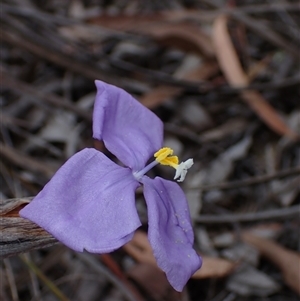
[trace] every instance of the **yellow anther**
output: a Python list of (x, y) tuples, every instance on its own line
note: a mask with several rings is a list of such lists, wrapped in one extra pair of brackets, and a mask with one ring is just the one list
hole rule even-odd
[(177, 156), (169, 156), (171, 157), (167, 157), (161, 161), (160, 160), (160, 164), (170, 166), (176, 169), (176, 168), (178, 165), (178, 163), (179, 161)]
[(167, 157), (168, 157), (168, 156), (173, 154), (173, 150), (171, 148), (165, 147), (163, 148), (162, 148), (155, 153), (154, 156), (155, 157), (157, 162), (160, 162)]
[(169, 156), (173, 154), (173, 150), (171, 148), (165, 147), (163, 148), (162, 148), (154, 154), (155, 160), (161, 164), (164, 165), (170, 166), (174, 168), (176, 168), (178, 165), (178, 157), (176, 156)]

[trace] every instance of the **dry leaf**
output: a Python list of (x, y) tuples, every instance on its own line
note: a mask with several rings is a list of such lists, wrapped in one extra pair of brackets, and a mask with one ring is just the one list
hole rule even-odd
[(133, 258), (139, 262), (148, 263), (156, 266), (156, 261), (153, 255), (152, 249), (149, 242), (147, 237), (146, 234), (141, 231), (136, 231), (132, 240), (123, 246), (123, 247), (127, 253), (131, 255)]
[(150, 24), (146, 27), (137, 28), (137, 31), (151, 36), (159, 42), (165, 45), (177, 48), (187, 52), (191, 52), (200, 54), (207, 58), (213, 58), (215, 54), (214, 55), (214, 50), (210, 40), (202, 31), (198, 26), (192, 23), (185, 22), (181, 22), (175, 23), (163, 22), (165, 23), (154, 23)]
[(132, 268), (128, 273), (128, 276), (141, 286), (149, 296), (158, 301), (162, 300), (171, 301), (177, 301), (181, 300), (180, 293), (176, 292), (171, 286), (168, 281), (165, 274), (157, 267), (151, 264), (147, 263), (139, 263)]
[[(150, 264), (157, 267), (156, 261), (153, 255), (152, 249), (148, 240), (146, 234), (137, 230), (132, 240), (123, 247), (127, 253), (140, 263), (145, 263)], [(192, 278), (202, 279), (205, 278), (214, 278), (223, 277), (231, 273), (236, 264), (227, 260), (218, 258), (203, 256), (203, 264), (201, 268), (193, 274)]]
[(197, 82), (204, 81), (215, 75), (219, 72), (219, 68), (218, 63), (214, 61), (208, 60), (202, 64), (192, 69), (181, 76), (180, 77), (181, 79), (188, 80), (192, 82)]
[(137, 230), (132, 240), (125, 245), (123, 247), (128, 254), (132, 256), (132, 257), (141, 264), (136, 265), (133, 269), (128, 272), (129, 276), (142, 286), (155, 300), (161, 300), (170, 294), (174, 294), (174, 289), (172, 288), (167, 280), (166, 275), (158, 267), (155, 259), (153, 255), (151, 246), (145, 233)]
[(161, 14), (146, 15), (148, 16), (134, 15), (130, 16), (126, 15), (111, 16), (105, 15), (90, 20), (91, 23), (100, 25), (112, 29), (143, 34), (150, 36), (159, 42), (165, 45), (178, 48), (184, 51), (197, 53), (206, 57), (207, 58), (214, 58), (214, 50), (211, 41), (208, 37), (200, 28), (200, 27), (193, 23), (184, 21), (178, 22), (170, 22)]
[(182, 89), (180, 88), (169, 86), (160, 86), (158, 87), (153, 89), (148, 93), (147, 93), (140, 98), (140, 102), (145, 106), (148, 108), (152, 109), (171, 98), (175, 97), (181, 93)]
[(258, 249), (261, 254), (270, 260), (279, 267), (281, 271), (285, 281), (287, 285), (300, 295), (300, 254), (296, 252), (288, 250), (281, 246), (277, 243), (266, 239), (255, 236), (249, 233), (242, 234), (242, 239), (246, 242), (254, 246)]
[(209, 278), (217, 278), (224, 277), (231, 273), (234, 269), (236, 266), (236, 264), (228, 260), (223, 259), (219, 258), (204, 256), (202, 256), (203, 262), (201, 269), (195, 272), (195, 274), (191, 277), (194, 278), (200, 279)]
[(102, 14), (100, 16), (88, 19), (90, 23), (115, 30), (124, 31), (131, 31), (139, 27), (145, 27), (153, 23), (157, 23), (163, 21), (164, 17), (162, 14), (135, 15), (131, 15), (119, 14), (114, 16)]
[[(139, 99), (141, 103), (147, 107), (152, 109), (157, 106), (166, 101), (177, 96), (182, 92), (182, 88), (167, 86), (160, 86), (153, 89), (148, 93), (144, 95)], [(209, 78), (218, 72), (219, 68), (216, 62), (208, 61), (193, 68), (183, 73), (180, 77), (181, 79), (188, 80), (194, 82), (200, 82), (205, 80)]]
[[(244, 87), (249, 85), (249, 80), (242, 68), (227, 29), (227, 17), (223, 15), (216, 18), (213, 28), (213, 40), (215, 47), (215, 52), (221, 68), (227, 80), (231, 86), (239, 88), (240, 87)], [(285, 135), (292, 139), (299, 139), (298, 135), (291, 129), (288, 126), (274, 109), (262, 96), (258, 91), (248, 90), (241, 92), (242, 97), (263, 121), (274, 131), (281, 135)]]

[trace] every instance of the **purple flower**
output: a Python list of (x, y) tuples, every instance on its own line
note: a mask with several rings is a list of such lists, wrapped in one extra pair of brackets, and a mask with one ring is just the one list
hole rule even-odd
[[(193, 249), (194, 237), (187, 202), (183, 192), (177, 183), (157, 177), (152, 179), (144, 174), (157, 164), (168, 165), (176, 169), (175, 178), (182, 182), (188, 169), (193, 163), (192, 158), (178, 165), (178, 158), (172, 155), (173, 151), (169, 148), (162, 148), (163, 136), (163, 125), (159, 118), (123, 90), (96, 80), (97, 92), (93, 117), (93, 138), (103, 140), (107, 149), (123, 163), (125, 167), (117, 165), (102, 153), (92, 148), (87, 148), (72, 156), (57, 172), (49, 182), (30, 204), (20, 211), (20, 215), (36, 223), (73, 250), (81, 252), (85, 250), (94, 253), (105, 253), (110, 252), (120, 247), (132, 239), (135, 231), (141, 225), (135, 205), (135, 190), (142, 184), (144, 188), (144, 194), (148, 210), (148, 237), (159, 267), (165, 272), (170, 283), (176, 290), (181, 291), (188, 280), (201, 265), (201, 259)], [(147, 161), (154, 154), (155, 160), (146, 166)]]

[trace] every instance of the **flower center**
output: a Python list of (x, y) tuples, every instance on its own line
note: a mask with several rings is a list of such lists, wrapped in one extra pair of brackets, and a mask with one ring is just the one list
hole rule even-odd
[(180, 182), (184, 181), (186, 175), (188, 170), (193, 164), (193, 159), (189, 159), (184, 162), (179, 163), (178, 165), (179, 160), (177, 156), (173, 156), (173, 149), (167, 147), (163, 147), (154, 154), (155, 160), (149, 164), (141, 170), (133, 173), (134, 177), (139, 181), (143, 175), (144, 175), (151, 169), (158, 164), (169, 166), (173, 167), (176, 171), (175, 174), (174, 179)]

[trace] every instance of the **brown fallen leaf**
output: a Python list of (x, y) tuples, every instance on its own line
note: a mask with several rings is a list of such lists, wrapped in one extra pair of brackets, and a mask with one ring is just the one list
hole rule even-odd
[(180, 49), (184, 51), (196, 53), (201, 55), (207, 58), (214, 58), (215, 55), (213, 46), (209, 37), (205, 34), (203, 32), (198, 25), (188, 22), (164, 22), (162, 23), (154, 23), (150, 24), (146, 27), (137, 28), (136, 30), (141, 33), (149, 35), (153, 38), (158, 42), (166, 46), (174, 47)]
[[(182, 92), (182, 88), (175, 87), (162, 85), (153, 89), (149, 92), (144, 95), (139, 99), (142, 104), (151, 109), (161, 104), (167, 100), (174, 97), (178, 96)], [(214, 61), (210, 61), (210, 60), (196, 67), (182, 75), (181, 78), (187, 80), (194, 82), (198, 82), (203, 81), (207, 79), (216, 74), (219, 70), (218, 64)]]
[[(209, 278), (216, 278), (223, 277), (231, 273), (236, 265), (236, 264), (230, 261), (223, 259), (212, 257), (202, 256), (203, 262), (202, 268), (195, 272), (192, 278), (200, 279)], [(139, 262), (153, 265), (157, 267), (156, 261), (153, 255), (152, 249), (147, 237), (146, 234), (137, 230), (132, 240), (123, 247), (127, 253)]]
[(198, 82), (207, 80), (215, 75), (219, 72), (219, 67), (218, 63), (214, 60), (208, 60), (204, 62), (202, 63), (204, 64), (195, 67), (181, 76), (181, 79), (187, 80), (193, 82)]
[(155, 14), (143, 16), (139, 15), (134, 15), (130, 16), (121, 14), (116, 16), (102, 15), (99, 17), (90, 19), (89, 22), (98, 25), (108, 28), (121, 31), (138, 33), (150, 36), (158, 42), (164, 45), (178, 48), (184, 51), (197, 53), (207, 58), (213, 58), (215, 57), (213, 46), (209, 37), (203, 32), (199, 26), (194, 23), (186, 21), (169, 21), (170, 17), (162, 14)]
[(232, 273), (237, 264), (228, 260), (223, 259), (215, 257), (203, 256), (202, 257), (203, 263), (201, 268), (197, 271), (196, 271), (192, 277), (193, 278), (199, 279), (212, 278), (222, 278)]
[(174, 290), (168, 281), (165, 275), (158, 267), (148, 263), (137, 263), (133, 268), (128, 271), (128, 276), (142, 287), (145, 292), (155, 300), (176, 301), (182, 300), (180, 296), (181, 294)]
[(242, 238), (244, 242), (248, 243), (256, 247), (260, 253), (274, 263), (281, 270), (285, 283), (292, 289), (300, 295), (300, 254), (294, 251), (289, 250), (281, 246), (277, 243), (273, 241), (255, 236), (247, 232), (242, 234)]
[(171, 98), (175, 97), (181, 93), (182, 89), (183, 88), (180, 88), (169, 86), (162, 85), (153, 89), (149, 92), (143, 95), (139, 100), (142, 104), (148, 108), (152, 109), (166, 101)]
[[(249, 85), (249, 79), (243, 70), (231, 40), (227, 27), (227, 16), (221, 15), (215, 19), (213, 27), (213, 43), (215, 47), (215, 52), (221, 68), (227, 80), (232, 87), (245, 87)], [(288, 127), (288, 126), (282, 119), (276, 111), (263, 97), (259, 92), (253, 90), (241, 91), (241, 95), (244, 100), (263, 121), (274, 131), (281, 135), (285, 135), (291, 139), (295, 140), (299, 138), (298, 134)]]
[(139, 262), (148, 263), (156, 266), (156, 261), (153, 255), (152, 249), (145, 233), (141, 231), (136, 231), (132, 240), (123, 246), (124, 250), (136, 260)]
[(122, 31), (131, 31), (137, 27), (147, 26), (152, 23), (156, 23), (164, 21), (164, 15), (157, 13), (159, 14), (137, 15), (128, 15), (124, 14), (112, 15), (102, 14), (99, 16), (93, 17), (88, 19), (88, 23), (90, 23), (115, 30)]

